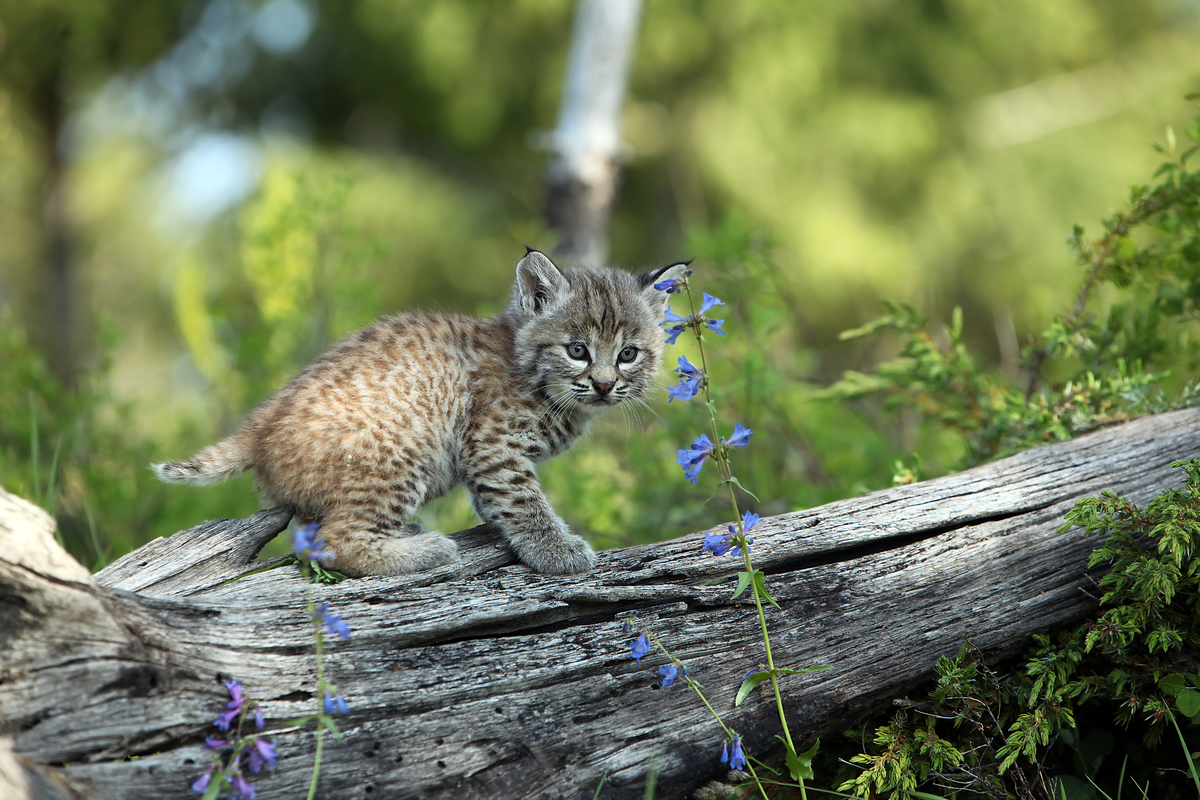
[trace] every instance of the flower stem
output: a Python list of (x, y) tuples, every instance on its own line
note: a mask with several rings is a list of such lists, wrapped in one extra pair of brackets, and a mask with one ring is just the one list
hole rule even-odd
[[(725, 733), (727, 737), (732, 738), (737, 736), (736, 732), (728, 727), (703, 693), (699, 683), (693, 680), (685, 671), (681, 677), (687, 684), (689, 688), (701, 701)], [(672, 661), (682, 664), (679, 660), (674, 657), (643, 621), (639, 619), (642, 629), (661, 651)], [(761, 781), (758, 777), (751, 762), (747, 759), (746, 766), (760, 792), (765, 800), (770, 800)]]
[[(715, 404), (711, 395), (709, 375), (700, 322), (697, 316), (693, 295), (689, 285), (685, 284), (690, 317), (698, 348), (701, 372), (705, 377), (702, 384), (714, 445), (714, 458), (728, 492), (739, 535), (743, 540), (740, 548), (746, 570), (752, 577), (755, 571), (750, 558), (748, 544), (745, 540), (744, 522), (741, 515), (734, 486), (732, 470), (729, 463), (728, 452), (719, 435)], [(771, 649), (769, 635), (762, 598), (757, 581), (750, 581), (759, 620), (767, 663), (778, 715), (789, 754), (796, 753), (784, 709)], [(799, 779), (802, 800), (806, 800), (804, 781)], [(756, 782), (766, 798), (765, 791), (755, 775)]]
[(323, 747), (323, 740), (325, 729), (322, 718), (323, 712), (323, 700), (321, 696), (324, 686), (323, 637), (320, 623), (312, 594), (311, 569), (309, 561), (303, 560), (303, 570), (306, 592), (306, 606), (310, 621), (313, 625), (317, 668), (317, 682), (316, 695), (318, 704), (317, 715), (317, 737), (313, 768), (307, 800), (315, 800)]

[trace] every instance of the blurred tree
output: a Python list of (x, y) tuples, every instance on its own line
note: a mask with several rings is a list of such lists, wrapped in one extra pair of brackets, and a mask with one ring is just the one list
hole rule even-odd
[(567, 263), (598, 264), (606, 261), (610, 218), (617, 188), (621, 155), (620, 120), (631, 56), (641, 10), (641, 0), (579, 0), (557, 127), (544, 144), (555, 154), (548, 173), (547, 221), (561, 236), (553, 252)]
[(78, 364), (75, 350), (81, 327), (79, 316), (87, 310), (76, 298), (69, 176), (68, 124), (70, 116), (88, 93), (97, 90), (108, 77), (123, 69), (144, 66), (164, 51), (176, 35), (185, 0), (145, 3), (138, 0), (115, 0), (99, 3), (88, 0), (47, 0), (32, 3), (21, 0), (0, 0), (0, 96), (6, 100), (6, 110), (31, 144), (36, 165), (30, 180), (28, 205), (38, 217), (42, 268), (40, 278), (30, 290), (42, 312), (26, 319), (45, 342), (53, 370), (67, 385), (73, 385)]

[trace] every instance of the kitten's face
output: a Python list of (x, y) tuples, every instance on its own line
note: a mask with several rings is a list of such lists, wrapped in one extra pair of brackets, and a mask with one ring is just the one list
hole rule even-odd
[[(516, 337), (516, 356), (520, 371), (556, 408), (596, 412), (643, 395), (654, 383), (664, 345), (664, 334), (658, 326), (662, 320), (667, 298), (666, 293), (652, 288), (653, 281), (676, 276), (670, 269), (638, 277), (615, 269), (558, 271), (541, 253), (531, 253), (521, 265), (539, 256), (537, 280), (523, 286), (519, 268), (516, 294), (524, 293), (533, 300)], [(677, 265), (680, 273), (685, 265)]]

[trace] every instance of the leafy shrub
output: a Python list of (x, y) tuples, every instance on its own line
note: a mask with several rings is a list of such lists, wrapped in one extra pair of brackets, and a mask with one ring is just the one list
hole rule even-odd
[[(990, 669), (968, 643), (938, 663), (936, 681), (923, 702), (897, 701), (903, 708), (873, 730), (871, 751), (852, 755), (839, 778), (840, 789), (860, 797), (916, 797), (922, 787), (959, 796), (1084, 799), (1128, 792), (1144, 797), (1181, 796), (1200, 789), (1193, 753), (1200, 745), (1200, 524), (1200, 459), (1173, 462), (1186, 476), (1183, 488), (1168, 488), (1143, 509), (1111, 492), (1078, 501), (1059, 533), (1076, 526), (1104, 540), (1088, 565), (1112, 567), (1102, 580), (1101, 612), (1081, 625), (1035, 636), (1031, 648), (1011, 665)], [(887, 405), (912, 407), (962, 438), (960, 463), (967, 466), (1138, 415), (1195, 405), (1200, 394), (1189, 378), (1197, 363), (1196, 320), (1200, 313), (1200, 174), (1187, 165), (1197, 146), (1176, 155), (1174, 135), (1168, 131), (1167, 160), (1156, 174), (1157, 185), (1133, 188), (1128, 210), (1103, 221), (1103, 235), (1092, 241), (1077, 227), (1069, 241), (1085, 271), (1081, 288), (1071, 311), (1056, 320), (1025, 349), (1020, 380), (983, 367), (963, 341), (961, 313), (943, 331), (933, 331), (911, 307), (890, 303), (888, 315), (846, 335), (850, 339), (888, 330), (901, 337), (900, 355), (867, 374), (850, 373), (829, 393), (842, 399), (883, 396)], [(1200, 141), (1200, 118), (1186, 129), (1191, 141)]]
[[(984, 366), (965, 344), (961, 311), (943, 330), (931, 330), (925, 318), (908, 305), (888, 303), (889, 314), (843, 335), (847, 340), (893, 330), (901, 342), (899, 355), (868, 374), (850, 372), (830, 390), (830, 396), (847, 399), (884, 395), (888, 406), (912, 408), (962, 437), (962, 455), (951, 471), (1047, 442), (1064, 440), (1095, 427), (1140, 415), (1196, 405), (1200, 390), (1191, 380), (1200, 357), (1196, 320), (1200, 313), (1200, 173), (1187, 163), (1196, 155), (1196, 146), (1176, 155), (1174, 134), (1168, 130), (1168, 147), (1155, 146), (1169, 159), (1158, 169), (1155, 186), (1133, 186), (1128, 209), (1103, 221), (1103, 234), (1093, 241), (1077, 226), (1068, 240), (1085, 273), (1072, 310), (1052, 322), (1023, 352), (1023, 373), (1018, 379)], [(1200, 142), (1199, 118), (1186, 128), (1189, 139)], [(1100, 289), (1111, 288), (1109, 298)]]
[[(844, 774), (840, 789), (861, 796), (909, 797), (921, 786), (971, 796), (1092, 798), (1098, 786), (1115, 797), (1127, 781), (1153, 798), (1187, 790), (1194, 763), (1190, 754), (1200, 745), (1200, 555), (1200, 459), (1173, 462), (1187, 475), (1183, 488), (1167, 488), (1144, 509), (1110, 492), (1079, 500), (1059, 532), (1077, 526), (1105, 541), (1092, 556), (1090, 566), (1112, 565), (1103, 580), (1102, 613), (1078, 626), (1034, 637), (1034, 645), (1007, 669), (989, 669), (968, 641), (953, 658), (944, 656), (936, 666), (936, 681), (923, 702), (909, 703), (873, 733), (874, 752), (856, 754), (848, 760), (862, 771)], [(1126, 740), (1119, 758), (1108, 758), (1118, 738)]]

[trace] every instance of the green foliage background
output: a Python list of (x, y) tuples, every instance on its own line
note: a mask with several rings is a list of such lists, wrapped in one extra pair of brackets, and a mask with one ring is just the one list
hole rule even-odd
[[(1187, 93), (1200, 89), (1200, 15), (1187, 0), (840, 2), (652, 0), (646, 3), (622, 127), (630, 152), (613, 226), (612, 261), (635, 269), (695, 257), (697, 286), (724, 299), (727, 335), (714, 350), (713, 379), (724, 419), (754, 428), (754, 446), (739, 452), (738, 477), (762, 499), (748, 506), (764, 515), (815, 505), (898, 481), (932, 476), (1133, 415), (1194, 403), (1200, 270), (1196, 174), (1183, 155), (1199, 134)], [(145, 465), (185, 455), (231, 431), (242, 415), (332, 342), (379, 315), (421, 306), (488, 315), (503, 307), (522, 244), (553, 248), (542, 221), (544, 154), (531, 144), (553, 126), (570, 34), (571, 4), (541, 0), (296, 0), (312, 28), (288, 49), (255, 32), (286, 0), (181, 0), (158, 3), (0, 0), (0, 485), (52, 510), (68, 550), (94, 568), (148, 540), (218, 516), (246, 516), (259, 506), (249, 477), (206, 489), (159, 486)], [(1073, 799), (1088, 797), (1090, 778), (1113, 784), (1112, 745), (1141, 748), (1149, 714), (1196, 707), (1194, 517), (1170, 530), (1178, 551), (1151, 563), (1118, 536), (1104, 550), (1133, 575), (1095, 626), (1041, 639), (1017, 673), (979, 672), (968, 649), (943, 663), (929, 702), (964, 719), (995, 702), (999, 759), (1029, 744), (1074, 770)], [(602, 548), (677, 536), (726, 520), (724, 504), (682, 480), (674, 454), (702, 431), (702, 410), (660, 396), (648, 411), (615, 416), (541, 474), (558, 512)], [(859, 762), (904, 794), (968, 745), (916, 714), (874, 725)], [(242, 149), (246, 191), (215, 210), (198, 212), (183, 167), (195, 146), (219, 134)], [(447, 530), (474, 524), (461, 492), (428, 509), (426, 525)], [(1125, 609), (1162, 598), (1164, 586), (1191, 610), (1132, 620)], [(1095, 532), (1126, 512), (1112, 497), (1075, 515)], [(1110, 699), (1124, 692), (1140, 704), (1114, 728), (1112, 708), (1082, 705), (1089, 692)], [(1154, 513), (1195, 506), (1195, 466), (1186, 492), (1156, 505)], [(866, 772), (861, 793), (885, 790)], [(994, 760), (985, 778), (1006, 781)]]
[[(249, 480), (207, 490), (158, 486), (143, 467), (150, 459), (182, 456), (231, 430), (240, 416), (330, 342), (382, 313), (424, 306), (488, 314), (503, 306), (520, 245), (552, 246), (541, 220), (543, 154), (530, 146), (530, 132), (552, 128), (569, 38), (570, 7), (549, 2), (331, 2), (306, 4), (314, 27), (300, 46), (286, 53), (217, 33), (271, 4), (215, 2), (92, 5), (61, 1), (0, 6), (0, 301), (6, 309), (0, 371), (0, 483), (54, 508), (71, 552), (94, 566), (151, 538), (214, 516), (247, 514), (257, 503)], [(1060, 244), (1071, 224), (1108, 215), (1127, 185), (1153, 170), (1146, 138), (1189, 119), (1182, 97), (1197, 82), (1195, 9), (1183, 2), (872, 3), (681, 1), (646, 4), (623, 127), (631, 151), (613, 229), (613, 261), (635, 268), (693, 256), (706, 289), (729, 302), (728, 366), (719, 383), (728, 409), (762, 434), (746, 469), (766, 514), (820, 503), (887, 483), (896, 461), (918, 453), (927, 476), (962, 464), (961, 440), (905, 410), (888, 417), (874, 401), (833, 402), (813, 390), (895, 353), (897, 339), (842, 340), (839, 333), (877, 315), (879, 296), (910, 304), (938, 326), (961, 307), (961, 337), (987, 366), (1015, 376), (1021, 344), (1069, 306), (1080, 273)], [(565, 517), (605, 547), (677, 535), (720, 520), (721, 506), (677, 479), (673, 452), (694, 436), (693, 410), (658, 405), (645, 418), (605, 422), (585, 445), (542, 470), (548, 490)], [(259, 177), (250, 196), (213, 216), (191, 214), (171, 178), (195, 132), (228, 131), (255, 147)], [(56, 228), (44, 200), (56, 186), (63, 194), (72, 273), (63, 281), (46, 264)], [(466, 501), (459, 495), (433, 509), (433, 525), (469, 525)], [(68, 320), (51, 301), (63, 284), (73, 293)], [(204, 74), (205, 57), (226, 68)], [(66, 362), (57, 336), (70, 337)]]

